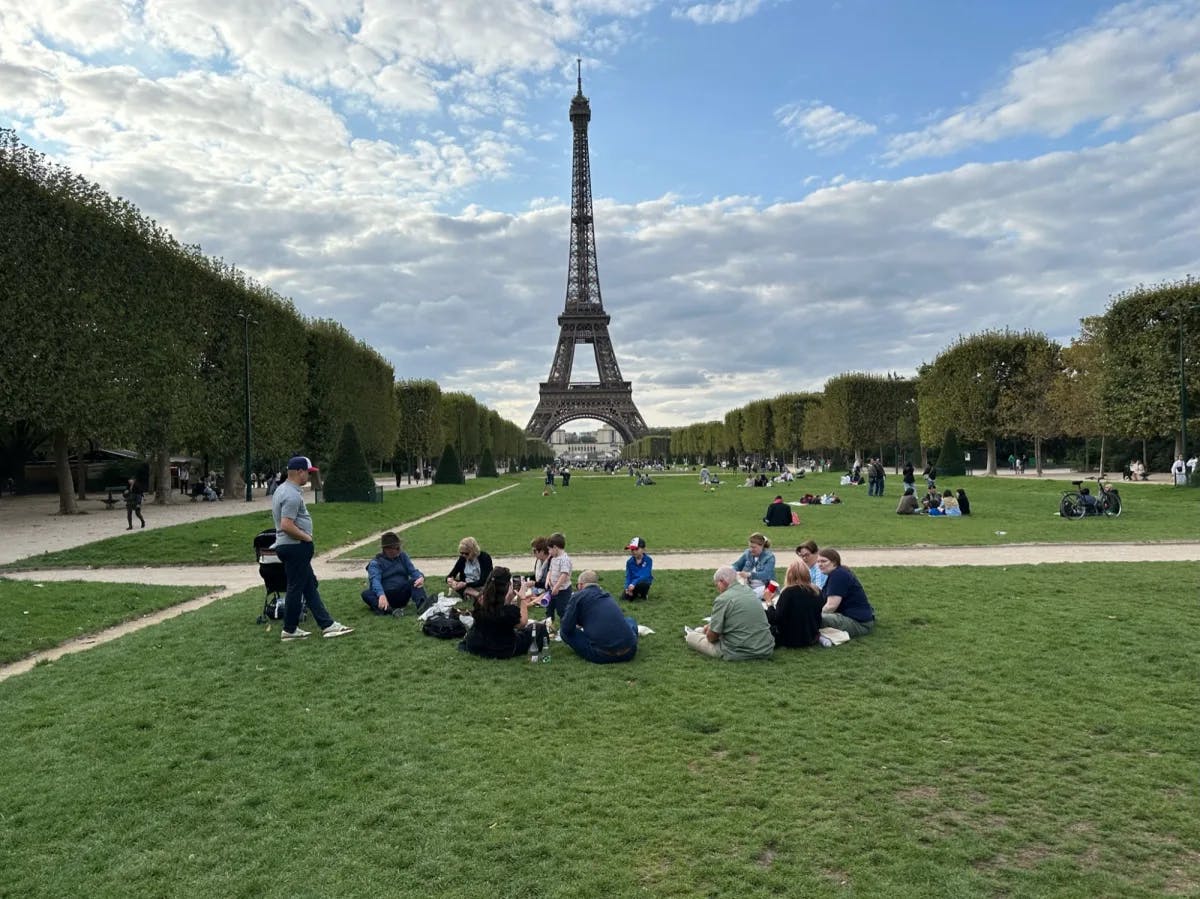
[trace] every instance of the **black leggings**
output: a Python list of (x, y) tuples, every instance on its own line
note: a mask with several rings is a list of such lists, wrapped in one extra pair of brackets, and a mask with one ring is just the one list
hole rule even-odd
[(127, 518), (128, 528), (131, 529), (133, 517), (135, 513), (143, 528), (145, 527), (145, 520), (142, 514), (140, 506), (127, 506)]

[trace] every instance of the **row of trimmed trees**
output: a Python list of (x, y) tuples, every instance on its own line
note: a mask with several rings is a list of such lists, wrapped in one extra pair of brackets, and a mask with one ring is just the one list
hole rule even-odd
[[(170, 493), (170, 457), (181, 452), (212, 460), (231, 488), (241, 481), (246, 434), (245, 381), (249, 368), (253, 455), (255, 459), (282, 460), (297, 452), (329, 460), (347, 422), (353, 424), (367, 459), (392, 459), (413, 420), (407, 384), (396, 385), (391, 364), (335, 321), (305, 319), (288, 300), (225, 263), (179, 242), (134, 207), (23, 145), (12, 130), (0, 130), (0, 318), (7, 326), (0, 348), (1, 425), (27, 448), (49, 444), (53, 447), (62, 512), (73, 512), (86, 489), (82, 452), (98, 444), (137, 450), (150, 459), (151, 481), (160, 502)], [(464, 394), (441, 394), (433, 384), (431, 399), (420, 401), (438, 426), (417, 428), (423, 439), (457, 441), (469, 457), (487, 444), (516, 459), (525, 453), (524, 434)], [(68, 460), (74, 450), (81, 469), (75, 477)]]
[(671, 430), (668, 456), (707, 460), (748, 456), (794, 458), (802, 454), (847, 453), (859, 460), (887, 446), (925, 462), (924, 448), (941, 445), (948, 433), (986, 450), (988, 473), (997, 472), (997, 439), (1018, 438), (1032, 442), (1039, 474), (1042, 462), (1041, 442), (1048, 438), (1101, 438), (1100, 467), (1104, 468), (1105, 437), (1147, 440), (1174, 436), (1176, 452), (1186, 455), (1195, 445), (1184, 447), (1184, 431), (1200, 438), (1200, 422), (1181, 394), (1181, 383), (1192, 396), (1200, 380), (1200, 285), (1190, 279), (1138, 288), (1114, 297), (1104, 315), (1083, 319), (1080, 334), (1065, 347), (1036, 332), (989, 331), (960, 338), (910, 379), (849, 372), (830, 379), (819, 393), (795, 393), (754, 401), (727, 413), (723, 420), (698, 423)]

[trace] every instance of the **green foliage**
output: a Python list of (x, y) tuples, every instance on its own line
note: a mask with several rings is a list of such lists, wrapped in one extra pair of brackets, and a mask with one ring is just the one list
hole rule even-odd
[[(257, 589), (0, 683), (0, 845), (5, 846), (0, 891), (31, 899), (88, 892), (97, 896), (376, 896), (721, 897), (854, 895), (967, 899), (1000, 896), (1157, 896), (1188, 893), (1200, 877), (1194, 794), (1195, 728), (1179, 711), (1194, 708), (1200, 643), (1164, 639), (1128, 601), (1128, 565), (1075, 565), (857, 570), (881, 620), (873, 635), (832, 650), (785, 650), (768, 663), (722, 663), (686, 650), (679, 631), (709, 613), (713, 592), (710, 571), (657, 573), (652, 599), (628, 610), (653, 629), (630, 664), (592, 666), (555, 643), (550, 665), (478, 659), (422, 635), (410, 621), (373, 617), (357, 597), (363, 578), (323, 581), (324, 601), (356, 634), (281, 646), (277, 628), (252, 625), (263, 592)], [(1192, 616), (1195, 597), (1177, 588), (1200, 577), (1196, 564), (1144, 565), (1138, 584), (1167, 621)], [(533, 767), (518, 765), (509, 788), (497, 789), (496, 765), (481, 764), (481, 743)], [(1072, 611), (1070, 628), (1013, 627), (1061, 607)], [(364, 672), (391, 672), (396, 683), (438, 684), (437, 690), (365, 685)], [(298, 847), (320, 847), (329, 864), (278, 864)], [(829, 684), (854, 697), (852, 716), (830, 713)], [(614, 825), (614, 789), (637, 799), (637, 812)], [(430, 746), (452, 781), (430, 775)], [(601, 582), (615, 593), (621, 573), (604, 570)], [(370, 762), (387, 751), (387, 770)]]
[(830, 379), (825, 385), (821, 412), (827, 445), (857, 452), (864, 449), (897, 444), (902, 419), (914, 415), (915, 385), (913, 381), (892, 376), (851, 373)]
[(347, 422), (344, 428), (328, 472), (323, 481), (323, 497), (326, 502), (374, 502), (376, 497), (376, 485), (353, 423)]
[[(1131, 437), (1148, 437), (1178, 434), (1180, 423), (1180, 377), (1182, 340), (1182, 366), (1190, 397), (1200, 396), (1200, 296), (1200, 284), (1190, 277), (1179, 281), (1167, 282), (1151, 287), (1140, 286), (1115, 297), (1104, 315), (1098, 321), (1097, 334), (1103, 361), (1103, 383), (1101, 389), (1109, 425), (1114, 433)], [(1188, 429), (1200, 436), (1199, 403), (1189, 403)]]
[(465, 477), (460, 466), (457, 454), (453, 445), (447, 443), (435, 472), (433, 480), (435, 484), (460, 484), (465, 483)]
[(490, 448), (485, 448), (482, 453), (481, 460), (476, 473), (476, 478), (497, 478), (498, 474), (494, 459)]
[(966, 466), (963, 453), (954, 431), (950, 429), (946, 433), (941, 445), (941, 449), (936, 465), (939, 479), (963, 476), (966, 471)]

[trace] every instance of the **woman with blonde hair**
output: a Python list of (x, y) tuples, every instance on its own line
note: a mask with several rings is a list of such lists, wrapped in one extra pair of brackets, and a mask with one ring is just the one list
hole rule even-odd
[(761, 533), (755, 532), (748, 536), (748, 548), (731, 566), (741, 580), (747, 583), (761, 599), (766, 584), (775, 579), (776, 562), (774, 553), (770, 551), (771, 541)]
[(808, 567), (798, 559), (789, 565), (785, 578), (785, 586), (773, 606), (767, 607), (766, 612), (777, 647), (804, 648), (818, 643), (821, 624), (821, 613), (824, 602), (820, 590), (812, 584)]
[(447, 576), (447, 587), (463, 598), (476, 599), (493, 568), (492, 558), (480, 548), (478, 541), (473, 537), (463, 537), (458, 547), (459, 557), (451, 571)]

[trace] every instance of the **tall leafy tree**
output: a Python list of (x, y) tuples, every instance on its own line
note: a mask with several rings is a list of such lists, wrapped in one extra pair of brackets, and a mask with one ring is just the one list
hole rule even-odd
[(948, 429), (967, 439), (985, 443), (987, 453), (987, 472), (996, 474), (996, 438), (1013, 426), (1011, 410), (1022, 403), (1036, 403), (1034, 391), (1049, 392), (1051, 380), (1040, 382), (1033, 375), (1037, 365), (1033, 362), (1050, 342), (1044, 335), (1032, 332), (989, 331), (962, 338), (920, 370), (917, 390), (921, 438), (926, 443), (937, 443)]

